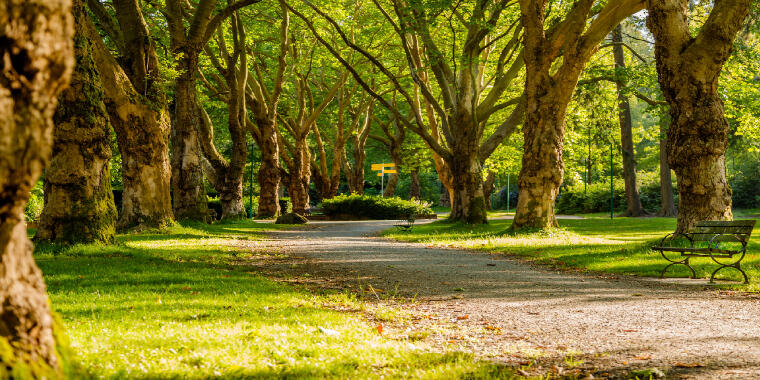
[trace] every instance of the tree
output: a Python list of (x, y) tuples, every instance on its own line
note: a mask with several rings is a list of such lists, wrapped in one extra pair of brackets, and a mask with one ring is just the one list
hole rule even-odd
[[(630, 217), (637, 217), (645, 214), (641, 203), (636, 175), (636, 165), (634, 148), (633, 143), (633, 125), (631, 113), (631, 108), (627, 96), (624, 92), (624, 84), (620, 81), (616, 81), (617, 94), (618, 100), (618, 112), (621, 135), (621, 145), (626, 196), (626, 210), (623, 215)], [(626, 66), (623, 46), (622, 25), (620, 24), (612, 31), (613, 52), (616, 70), (624, 70)]]
[[(326, 81), (322, 78), (322, 87), (325, 91), (320, 100), (317, 104), (310, 84), (313, 57), (309, 61), (309, 65), (305, 72), (296, 73), (294, 81), (295, 92), (294, 107), (286, 114), (280, 114), (280, 119), (292, 142), (287, 141), (285, 137), (281, 137), (281, 145), (288, 149), (281, 151), (281, 156), (286, 168), (282, 168), (283, 178), (291, 200), (293, 213), (304, 215), (309, 207), (309, 189), (311, 178), (312, 159), (308, 143), (308, 137), (313, 130), (318, 135), (317, 120), (324, 110), (332, 101), (338, 92), (344, 85), (348, 74), (342, 74), (335, 80), (333, 85), (328, 88)], [(339, 175), (339, 166), (336, 166), (334, 171)]]
[[(222, 22), (237, 10), (262, 0), (240, 0), (228, 3), (227, 7), (217, 10), (217, 0), (200, 0), (193, 8), (190, 2), (178, 0), (167, 0), (165, 13), (171, 38), (171, 48), (177, 59), (176, 63), (180, 72), (175, 81), (175, 114), (171, 139), (173, 152), (172, 157), (172, 176), (173, 206), (175, 217), (179, 219), (204, 220), (208, 217), (208, 210), (202, 170), (202, 156), (196, 128), (201, 116), (197, 108), (196, 78), (199, 56)], [(186, 16), (190, 27), (186, 27)]]
[[(522, 101), (519, 95), (507, 101), (499, 102), (523, 67), (519, 46), (519, 29), (517, 21), (500, 28), (499, 21), (510, 4), (508, 0), (480, 1), (470, 7), (459, 8), (457, 4), (445, 5), (440, 9), (416, 0), (411, 1), (393, 0), (392, 5), (395, 18), (377, 1), (372, 1), (397, 37), (412, 80), (411, 85), (402, 82), (399, 75), (394, 73), (365, 47), (360, 46), (349, 37), (337, 21), (323, 10), (308, 1), (303, 2), (330, 24), (346, 45), (366, 58), (387, 78), (409, 106), (411, 117), (404, 116), (385, 98), (372, 90), (359, 72), (327, 41), (318, 32), (312, 19), (291, 8), (292, 12), (302, 18), (314, 35), (340, 62), (346, 66), (354, 77), (380, 104), (391, 112), (410, 130), (420, 135), (446, 166), (439, 169), (439, 176), (450, 178), (453, 191), (451, 220), (473, 223), (486, 223), (486, 217), (481, 164), (514, 130), (522, 121)], [(440, 34), (447, 36), (437, 42), (431, 29), (440, 24), (435, 19), (445, 12), (449, 17), (449, 26), (456, 21), (464, 40), (458, 40), (458, 34), (450, 35), (447, 28), (441, 27)], [(484, 139), (484, 132), (491, 116), (512, 106), (511, 114), (494, 129), (491, 135)], [(439, 45), (453, 42), (452, 57), (446, 57)], [(440, 124), (441, 140), (431, 130), (436, 122)], [(435, 82), (427, 80), (426, 70), (431, 70)], [(435, 91), (430, 84), (437, 84)]]
[(34, 240), (69, 244), (98, 242), (109, 244), (114, 242), (117, 213), (115, 208), (111, 184), (109, 162), (111, 155), (110, 137), (111, 131), (103, 101), (104, 97), (99, 75), (92, 57), (92, 44), (87, 36), (87, 14), (84, 6), (80, 0), (75, 5), (75, 31), (74, 40), (76, 63), (69, 87), (61, 94), (54, 117), (53, 152), (44, 180), (45, 204)]
[(214, 52), (209, 45), (205, 49), (208, 57), (219, 75), (214, 75), (215, 85), (204, 78), (203, 82), (211, 92), (224, 100), (227, 106), (227, 127), (232, 145), (229, 160), (225, 159), (216, 149), (213, 138), (214, 125), (201, 103), (196, 105), (201, 115), (199, 126), (199, 141), (205, 158), (204, 162), (206, 178), (219, 193), (222, 209), (221, 220), (244, 218), (246, 214), (243, 205), (243, 174), (248, 154), (248, 147), (246, 139), (246, 124), (247, 118), (245, 98), (248, 75), (246, 44), (246, 32), (238, 13), (236, 11), (230, 18), (230, 28), (232, 39), (232, 51), (228, 50), (224, 35), (221, 28), (217, 34), (216, 45), (218, 52)]
[(43, 277), (32, 256), (32, 245), (27, 236), (24, 211), (31, 190), (49, 159), (53, 134), (52, 117), (56, 108), (57, 97), (67, 85), (75, 63), (72, 39), (74, 33), (71, 3), (65, 0), (7, 0), (0, 3), (0, 81), (0, 176), (0, 284), (0, 344), (3, 348), (0, 376), (10, 378), (27, 372), (31, 378), (57, 378), (62, 376), (62, 363), (55, 329), (59, 329), (52, 315)]
[[(385, 121), (373, 115), (373, 119), (383, 132), (383, 136), (372, 134), (368, 136), (384, 145), (387, 149), (390, 157), (395, 166), (396, 172), (391, 174), (385, 187), (383, 196), (388, 197), (394, 195), (399, 176), (404, 167), (403, 153), (402, 151), (406, 136), (406, 130), (401, 122), (400, 122), (391, 114), (389, 116), (390, 120)], [(413, 168), (410, 172), (411, 179), (410, 198), (414, 198), (419, 199), (420, 195), (419, 176), (418, 178), (417, 168)]]
[(748, 13), (751, 0), (715, 1), (712, 11), (696, 36), (692, 36), (688, 15), (688, 0), (650, 0), (647, 7), (649, 14), (647, 25), (655, 39), (658, 80), (669, 107), (671, 123), (668, 130), (667, 147), (667, 161), (676, 173), (679, 195), (679, 206), (677, 232), (690, 231), (698, 220), (729, 220), (733, 217), (731, 209), (731, 190), (726, 179), (725, 152), (727, 147), (729, 127), (724, 115), (723, 103), (718, 93), (718, 82), (720, 71), (731, 53), (734, 39)]
[[(573, 3), (563, 20), (547, 31), (545, 27), (547, 11), (547, 0), (520, 0), (521, 17), (525, 32), (524, 51), (526, 70), (525, 92), (527, 97), (527, 104), (524, 128), (524, 150), (522, 166), (518, 179), (519, 195), (515, 216), (511, 229), (534, 228), (543, 229), (557, 226), (554, 205), (564, 175), (563, 148), (565, 127), (564, 122), (567, 108), (579, 77), (586, 63), (606, 35), (625, 18), (643, 8), (643, 0), (625, 0), (609, 2), (600, 10), (592, 12), (593, 0), (580, 0)], [(556, 62), (561, 55), (561, 62)]]
[[(368, 95), (361, 97), (359, 106), (351, 107), (351, 93), (342, 92), (339, 102), (337, 140), (341, 142), (339, 151), (337, 143), (333, 160), (337, 159), (347, 179), (350, 193), (364, 194), (365, 175), (364, 171), (366, 158), (366, 143), (370, 132), (374, 110), (374, 100)], [(348, 153), (345, 147), (347, 141), (351, 143), (351, 160), (347, 158)], [(344, 131), (347, 116), (349, 116), (349, 127)]]
[(115, 132), (122, 159), (121, 173), (123, 182), (122, 203), (117, 226), (122, 229), (136, 226), (161, 227), (171, 223), (174, 217), (171, 206), (170, 188), (171, 174), (169, 155), (169, 134), (171, 125), (158, 57), (140, 6), (136, 0), (116, 0), (112, 2), (115, 18), (99, 0), (88, 0), (88, 6), (113, 49), (107, 47), (89, 20), (86, 31), (92, 44), (92, 55), (103, 86), (106, 109)]
[[(289, 33), (290, 22), (289, 13), (284, 0), (279, 0), (280, 10), (280, 26), (276, 40), (279, 46), (274, 70), (263, 70), (262, 65), (265, 69), (270, 66), (266, 63), (264, 54), (252, 56), (251, 64), (255, 73), (249, 76), (246, 102), (253, 120), (246, 120), (246, 126), (259, 147), (261, 154), (261, 166), (258, 172), (258, 180), (260, 188), (258, 215), (261, 218), (271, 217), (279, 214), (280, 210), (278, 199), (281, 179), (279, 159), (280, 149), (277, 130), (278, 106), (282, 93), (286, 70), (288, 66), (287, 59), (292, 43)], [(269, 73), (273, 74), (270, 78)]]

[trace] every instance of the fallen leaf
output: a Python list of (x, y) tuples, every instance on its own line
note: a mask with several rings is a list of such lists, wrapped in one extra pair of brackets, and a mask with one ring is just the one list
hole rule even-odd
[(187, 286), (185, 286), (181, 288), (181, 290), (188, 291), (192, 290), (191, 289), (191, 287)]
[(469, 315), (466, 315), (462, 316), (457, 316), (457, 320), (465, 320), (469, 319)]
[(383, 325), (382, 323), (378, 323), (376, 327), (378, 334), (382, 334), (383, 332)]
[(651, 354), (643, 354), (634, 357), (635, 360), (647, 360), (651, 359)]
[(638, 330), (636, 329), (624, 329), (621, 331), (626, 332), (638, 332)]

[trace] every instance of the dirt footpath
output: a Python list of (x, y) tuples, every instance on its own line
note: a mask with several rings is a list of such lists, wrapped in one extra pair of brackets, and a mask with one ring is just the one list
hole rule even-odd
[(430, 248), (420, 244), (400, 243), (372, 236), (393, 225), (388, 221), (360, 221), (356, 222), (315, 222), (299, 230), (272, 232), (270, 240), (262, 242), (261, 249), (286, 254), (289, 260), (266, 265), (265, 270), (310, 278), (326, 288), (373, 288), (380, 300), (403, 294), (408, 301), (402, 303), (403, 309), (413, 312), (408, 322), (397, 328), (396, 335), (425, 340), (440, 350), (466, 350), (497, 361), (520, 367), (529, 374), (551, 373), (591, 378), (628, 378), (632, 371), (653, 369), (652, 374), (665, 373), (667, 378), (760, 379), (760, 300), (745, 295), (704, 289), (704, 281), (673, 283), (620, 276), (593, 276), (551, 271), (511, 258), (461, 250)]

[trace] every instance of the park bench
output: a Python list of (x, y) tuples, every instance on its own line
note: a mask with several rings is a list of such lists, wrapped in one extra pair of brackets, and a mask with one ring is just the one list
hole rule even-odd
[[(660, 252), (665, 259), (670, 262), (662, 271), (660, 278), (664, 277), (666, 270), (671, 266), (680, 264), (688, 267), (692, 273), (691, 278), (696, 278), (696, 273), (688, 261), (693, 257), (709, 257), (720, 266), (711, 274), (710, 281), (712, 283), (717, 272), (724, 268), (734, 268), (740, 271), (744, 277), (745, 284), (750, 283), (746, 274), (741, 268), (740, 264), (746, 253), (746, 247), (756, 221), (752, 220), (742, 220), (738, 221), (698, 221), (692, 233), (672, 233), (667, 235), (661, 240), (660, 244), (652, 249)], [(671, 259), (666, 256), (664, 252), (671, 252), (680, 253), (682, 259), (675, 258)], [(721, 243), (734, 243), (732, 247), (727, 248), (721, 247)], [(682, 246), (674, 246), (674, 243), (679, 239)]]
[(405, 215), (400, 221), (399, 219), (395, 225), (395, 227), (396, 227), (403, 231), (411, 231), (412, 228), (415, 222), (415, 215)]

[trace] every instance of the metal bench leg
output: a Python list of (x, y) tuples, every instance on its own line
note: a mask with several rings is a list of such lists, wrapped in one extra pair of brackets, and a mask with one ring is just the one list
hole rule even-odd
[(723, 265), (715, 270), (712, 274), (710, 278), (710, 283), (714, 283), (714, 278), (717, 272), (725, 268), (734, 268), (740, 271), (742, 274), (744, 278), (744, 284), (749, 284), (748, 276), (746, 274), (741, 268), (740, 266), (740, 262), (738, 262), (731, 264), (727, 265)]
[(695, 277), (696, 279), (696, 274), (694, 270), (689, 264), (689, 258), (688, 256), (685, 260), (679, 261), (674, 261), (670, 260), (666, 258), (668, 261), (673, 261), (668, 265), (662, 270), (660, 278), (664, 278), (664, 276), (668, 268), (674, 265), (680, 264), (686, 266), (691, 270), (692, 274), (690, 278), (694, 279)]

